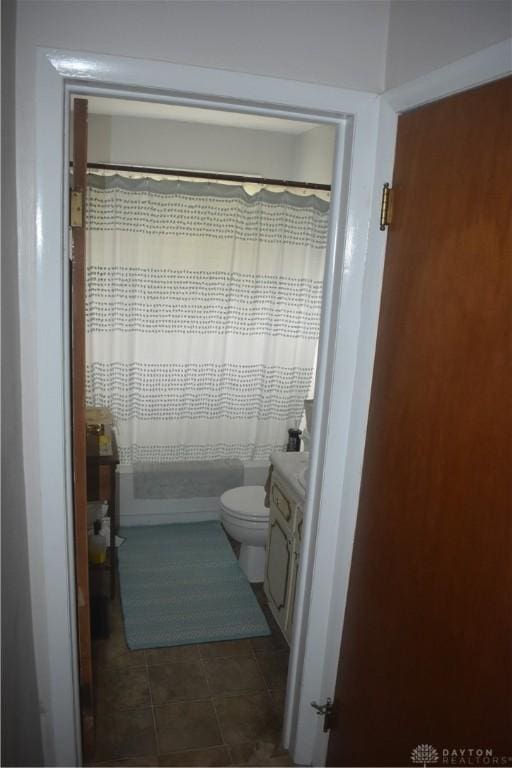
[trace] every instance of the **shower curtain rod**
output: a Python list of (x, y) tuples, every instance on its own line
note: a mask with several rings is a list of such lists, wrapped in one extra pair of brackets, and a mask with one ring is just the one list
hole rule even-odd
[(137, 173), (151, 173), (161, 175), (207, 179), (222, 181), (232, 181), (247, 182), (265, 185), (270, 185), (326, 191), (331, 191), (331, 185), (308, 182), (302, 182), (253, 176), (248, 176), (233, 174), (187, 171), (175, 169), (164, 169), (141, 166), (132, 166), (119, 164), (103, 163), (91, 163), (86, 164), (88, 168), (94, 170), (100, 170), (121, 171)]

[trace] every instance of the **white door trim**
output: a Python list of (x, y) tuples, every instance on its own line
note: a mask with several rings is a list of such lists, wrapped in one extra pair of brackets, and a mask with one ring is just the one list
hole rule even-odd
[[(338, 477), (338, 498), (326, 498), (320, 512), (309, 603), (310, 612), (304, 651), (303, 695), (299, 706), (293, 755), (296, 763), (320, 766), (325, 764), (329, 736), (322, 731), (323, 719), (312, 715), (311, 701), (325, 703), (328, 697), (334, 700), (334, 695), (357, 512), (378, 319), (386, 236), (379, 228), (381, 188), (384, 182), (392, 179), (397, 115), (384, 101), (380, 100), (378, 122), (374, 129), (377, 139), (374, 181), (366, 203), (370, 213), (367, 255), (363, 274), (353, 277), (353, 282), (360, 281), (353, 289), (353, 296), (344, 298), (348, 302), (352, 297), (359, 305), (351, 308), (352, 316), (358, 316), (359, 324), (355, 334), (352, 327), (339, 327), (340, 344), (354, 345), (356, 361), (351, 400), (344, 403), (337, 397), (331, 405), (332, 411), (345, 409), (349, 428), (343, 433), (334, 429), (329, 454), (326, 458), (324, 472)], [(333, 370), (333, 380), (338, 381), (345, 376), (346, 360), (338, 354)], [(322, 516), (332, 503), (337, 513), (335, 520)], [(328, 426), (329, 434), (333, 431), (331, 422)], [(343, 323), (340, 311), (339, 323)]]
[[(25, 252), (20, 253), (21, 270), (33, 249), (37, 270), (33, 300), (37, 327), (24, 329), (24, 338), (34, 335), (38, 353), (33, 372), (36, 421), (29, 438), (37, 444), (40, 502), (36, 527), (41, 533), (47, 622), (42, 636), (35, 638), (40, 696), (44, 718), (46, 763), (72, 766), (80, 761), (79, 719), (74, 599), (71, 485), (67, 263), (62, 257), (67, 247), (66, 209), (67, 127), (66, 96), (69, 90), (126, 96), (130, 89), (147, 98), (337, 124), (340, 141), (345, 123), (350, 125), (352, 153), (336, 151), (336, 176), (349, 178), (349, 183), (335, 185), (326, 280), (317, 396), (317, 417), (311, 446), (316, 459), (310, 478), (298, 599), (303, 601), (297, 615), (290, 666), (291, 678), (285, 722), (285, 738), (297, 762), (323, 764), (327, 742), (309, 701), (333, 693), (352, 550), (376, 332), (385, 237), (376, 226), (380, 181), (389, 177), (393, 162), (396, 109), (387, 97), (265, 77), (151, 61), (38, 48), (36, 104), (36, 169), (35, 232), (22, 234)], [(462, 88), (471, 87), (467, 75)], [(446, 95), (439, 82), (440, 95)]]
[[(30, 437), (38, 441), (41, 481), (42, 542), (45, 573), (45, 600), (48, 614), (47, 651), (50, 661), (49, 685), (41, 694), (48, 712), (54, 764), (74, 764), (79, 753), (79, 724), (74, 611), (71, 483), (68, 308), (65, 289), (68, 274), (66, 212), (68, 154), (65, 144), (68, 93), (116, 95), (259, 113), (337, 125), (338, 142), (326, 273), (317, 384), (317, 422), (311, 450), (317, 456), (316, 469), (325, 465), (323, 457), (341, 451), (337, 434), (348, 435), (352, 389), (355, 369), (361, 293), (369, 220), (369, 202), (373, 182), (378, 103), (376, 95), (229, 72), (118, 57), (39, 49), (37, 63), (36, 130), (36, 262), (39, 268), (36, 277), (37, 348), (45, 353), (39, 355), (34, 371), (39, 429)], [(335, 526), (341, 497), (339, 470), (322, 474), (313, 468), (302, 557), (304, 566), (299, 590), (308, 591), (307, 576), (311, 574), (315, 527), (312, 510), (323, 509), (324, 524)], [(299, 682), (302, 678), (302, 653), (293, 650), (285, 733), (292, 749), (300, 698), (310, 695)], [(302, 646), (308, 612), (299, 611), (294, 648)], [(344, 127), (353, 122), (350, 134), (354, 148), (350, 162)], [(332, 388), (341, 407), (333, 414), (328, 395)], [(339, 321), (343, 323), (345, 344), (336, 345)], [(344, 174), (350, 173), (350, 183), (341, 183)], [(316, 719), (310, 718), (310, 729), (316, 730)], [(343, 366), (335, 363), (341, 353)], [(342, 370), (343, 380), (335, 380)]]
[(512, 65), (512, 37), (435, 70), (421, 77), (385, 92), (383, 96), (391, 107), (399, 113), (465, 90), (479, 86), (510, 74)]

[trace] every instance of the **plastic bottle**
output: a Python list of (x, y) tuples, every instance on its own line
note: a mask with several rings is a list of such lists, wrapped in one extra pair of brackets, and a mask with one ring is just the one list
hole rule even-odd
[(88, 543), (89, 560), (91, 564), (100, 565), (104, 563), (106, 558), (107, 544), (106, 538), (100, 533), (101, 529), (101, 520), (96, 520), (94, 523), (94, 533), (89, 536)]
[(288, 443), (286, 447), (286, 452), (296, 452), (300, 451), (300, 444), (302, 431), (298, 429), (288, 429), (289, 438)]

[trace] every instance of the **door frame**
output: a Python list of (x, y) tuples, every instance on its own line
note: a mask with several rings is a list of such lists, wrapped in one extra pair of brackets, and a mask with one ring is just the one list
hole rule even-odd
[(76, 634), (72, 510), (68, 262), (68, 94), (120, 96), (248, 112), (334, 124), (338, 135), (334, 171), (328, 255), (324, 291), (310, 482), (306, 508), (302, 556), (284, 730), (285, 741), (297, 763), (322, 765), (325, 759), (327, 739), (309, 701), (332, 695), (335, 683), (357, 508), (375, 344), (386, 235), (377, 229), (381, 184), (391, 176), (398, 112), (510, 73), (509, 44), (505, 41), (435, 73), (382, 96), (266, 77), (147, 60), (41, 48), (37, 52), (35, 188), (35, 228), (32, 245), (37, 266), (34, 283), (35, 342), (39, 351), (33, 372), (36, 423), (24, 438), (36, 443), (40, 531), (43, 561), (46, 631), (35, 637), (36, 661), (44, 723), (45, 760), (58, 766), (81, 763)]

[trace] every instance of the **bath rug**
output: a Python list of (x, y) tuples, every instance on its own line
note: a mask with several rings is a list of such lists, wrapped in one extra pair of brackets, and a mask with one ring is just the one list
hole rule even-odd
[(270, 630), (252, 589), (237, 561), (220, 523), (210, 522), (129, 527), (122, 528), (120, 534), (126, 539), (118, 554), (121, 599), (127, 645), (131, 650), (238, 639), (271, 634)]
[(202, 461), (182, 461), (162, 463), (134, 463), (133, 481), (134, 497), (138, 499), (177, 499), (203, 497), (220, 497), (226, 490), (243, 485), (243, 463), (237, 459), (221, 459)]

